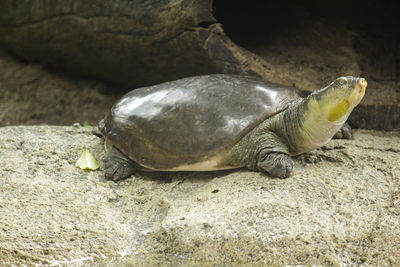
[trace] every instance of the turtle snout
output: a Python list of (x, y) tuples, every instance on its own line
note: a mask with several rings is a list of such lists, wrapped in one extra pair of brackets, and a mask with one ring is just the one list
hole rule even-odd
[(354, 105), (358, 105), (364, 96), (365, 94), (365, 89), (367, 85), (367, 83), (365, 79), (363, 78), (357, 78), (356, 82), (356, 86), (354, 87), (352, 95), (350, 98), (355, 100), (349, 102), (355, 103), (354, 104)]
[(367, 85), (367, 83), (365, 79), (363, 78), (359, 78), (357, 82), (359, 89), (359, 91), (360, 93), (365, 90), (365, 89)]

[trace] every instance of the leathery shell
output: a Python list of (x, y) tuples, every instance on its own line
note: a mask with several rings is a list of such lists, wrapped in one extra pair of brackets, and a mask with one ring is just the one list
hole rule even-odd
[(100, 123), (99, 127), (109, 144), (113, 145), (138, 164), (147, 168), (157, 170), (167, 170), (183, 165), (188, 165), (204, 161), (231, 147), (256, 126), (267, 118), (285, 109), (294, 100), (299, 98), (294, 88), (263, 81), (256, 78), (243, 76), (219, 74), (190, 77), (153, 86), (136, 89), (126, 94), (115, 103), (110, 112)]

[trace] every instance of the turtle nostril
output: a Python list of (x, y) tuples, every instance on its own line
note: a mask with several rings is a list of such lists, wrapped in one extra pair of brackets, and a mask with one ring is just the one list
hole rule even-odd
[(360, 78), (358, 81), (358, 84), (360, 88), (364, 89), (367, 85), (367, 83), (365, 79), (364, 78)]

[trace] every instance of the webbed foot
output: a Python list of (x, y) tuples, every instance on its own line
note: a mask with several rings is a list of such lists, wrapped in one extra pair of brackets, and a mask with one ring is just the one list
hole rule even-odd
[(289, 155), (281, 153), (270, 153), (266, 155), (266, 156), (263, 160), (258, 162), (257, 166), (259, 170), (267, 172), (269, 174), (274, 177), (285, 178), (292, 176), (294, 171), (294, 162), (290, 157)]
[(353, 131), (349, 124), (345, 123), (344, 123), (342, 127), (339, 130), (333, 137), (333, 138), (338, 139), (352, 139), (354, 138), (353, 133)]
[(117, 181), (122, 180), (127, 178), (136, 172), (136, 170), (131, 160), (128, 158), (121, 152), (117, 148), (113, 147), (107, 152), (108, 153), (104, 156), (103, 160), (105, 171), (105, 177), (110, 180)]

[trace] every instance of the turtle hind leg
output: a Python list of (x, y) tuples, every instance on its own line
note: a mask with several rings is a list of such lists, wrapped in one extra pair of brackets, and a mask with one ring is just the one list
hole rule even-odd
[(352, 139), (354, 138), (353, 131), (349, 124), (345, 122), (339, 130), (333, 137), (333, 138), (338, 139)]
[(125, 179), (134, 174), (137, 170), (133, 161), (128, 158), (121, 152), (116, 148), (113, 145), (110, 150), (106, 154), (103, 159), (104, 166), (105, 170), (105, 177), (110, 180), (117, 181)]

